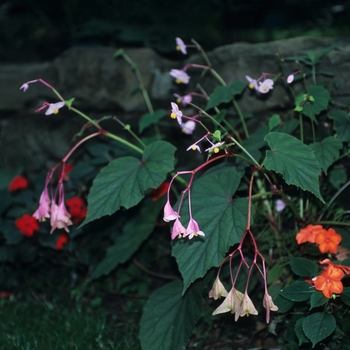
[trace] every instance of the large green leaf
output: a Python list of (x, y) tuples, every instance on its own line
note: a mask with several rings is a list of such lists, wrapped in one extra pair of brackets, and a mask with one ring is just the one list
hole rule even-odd
[(264, 165), (268, 170), (272, 170), (282, 175), (287, 184), (292, 184), (297, 186), (312, 193), (323, 202), (323, 199), (319, 191), (319, 175), (321, 171), (320, 166), (312, 150), (306, 145), (299, 140), (292, 136), (284, 133), (271, 132), (264, 137), (271, 149), (271, 151), (266, 151), (266, 156), (264, 161)]
[(282, 290), (280, 294), (285, 298), (291, 301), (296, 302), (304, 301), (309, 299), (314, 291), (313, 287), (309, 284), (303, 281), (295, 281), (290, 285), (286, 287)]
[(227, 103), (231, 101), (234, 97), (234, 96), (242, 93), (247, 84), (245, 82), (239, 81), (235, 81), (229, 86), (220, 86), (218, 87), (210, 94), (206, 109), (209, 109), (222, 103)]
[(141, 345), (143, 350), (170, 350), (184, 348), (194, 330), (195, 325), (202, 313), (202, 308), (203, 300), (201, 294), (203, 283), (194, 283), (182, 297), (183, 283), (177, 280), (172, 282), (157, 290), (151, 295), (144, 308), (140, 326), (140, 337)]
[[(301, 106), (302, 115), (303, 114), (307, 116), (316, 122), (317, 122), (315, 116), (328, 108), (328, 104), (330, 100), (330, 96), (327, 90), (323, 86), (317, 85), (312, 85), (308, 87), (308, 94), (303, 93), (299, 94), (296, 98), (295, 103), (297, 108)], [(301, 109), (296, 109), (299, 110)]]
[(139, 132), (142, 133), (144, 129), (151, 125), (156, 124), (160, 121), (159, 120), (163, 118), (166, 114), (165, 110), (161, 109), (162, 110), (156, 110), (153, 114), (151, 113), (144, 114), (141, 118), (139, 122)]
[(342, 141), (338, 138), (333, 137), (329, 136), (322, 141), (313, 143), (308, 146), (313, 150), (318, 161), (323, 171), (327, 174), (327, 170), (330, 165), (339, 157), (339, 152), (342, 147)]
[(322, 292), (316, 290), (311, 294), (310, 301), (310, 306), (309, 310), (311, 310), (314, 308), (321, 306), (325, 304), (330, 300), (324, 296)]
[(334, 120), (334, 129), (337, 133), (339, 138), (343, 141), (348, 142), (350, 141), (350, 117), (348, 113), (342, 110), (334, 110), (328, 113), (328, 117)]
[(335, 318), (331, 315), (327, 313), (315, 313), (306, 317), (303, 322), (302, 327), (305, 334), (311, 341), (313, 345), (313, 347), (319, 342), (327, 337), (335, 330), (336, 324)]
[(318, 266), (314, 261), (307, 259), (299, 257), (292, 257), (290, 261), (290, 264), (293, 271), (296, 275), (305, 277), (310, 276), (308, 277), (313, 277), (317, 275), (318, 270)]
[[(173, 255), (176, 259), (181, 273), (184, 280), (184, 292), (192, 282), (198, 278), (203, 276), (211, 267), (220, 265), (230, 247), (239, 242), (245, 229), (247, 218), (247, 199), (243, 198), (234, 198), (232, 197), (236, 191), (240, 182), (240, 176), (237, 172), (230, 168), (224, 168), (210, 173), (202, 177), (194, 183), (191, 195), (192, 213), (194, 218), (198, 223), (201, 230), (205, 233), (205, 237), (196, 237), (189, 241), (186, 238), (174, 241), (173, 248)], [(187, 208), (188, 206), (188, 201), (184, 201), (181, 211), (181, 220), (186, 228), (189, 217)]]
[(142, 243), (146, 240), (153, 231), (157, 218), (161, 209), (165, 205), (164, 200), (157, 200), (159, 201), (151, 202), (147, 201), (141, 210), (139, 215), (135, 217), (126, 224), (121, 235), (116, 238), (114, 245), (108, 249), (105, 257), (95, 268), (91, 276), (91, 280), (97, 278), (103, 275), (109, 274), (118, 264), (126, 262), (138, 249)]
[(110, 215), (117, 211), (121, 206), (129, 208), (139, 203), (144, 196), (144, 191), (150, 188), (157, 188), (165, 179), (167, 173), (173, 169), (174, 163), (174, 155), (175, 147), (169, 143), (164, 141), (156, 141), (146, 147), (141, 160), (130, 156), (116, 159), (110, 162), (107, 166), (103, 168), (95, 179), (91, 188), (88, 198), (88, 211), (86, 219), (83, 224), (87, 223), (106, 215)]
[(301, 317), (303, 318), (298, 319), (295, 325), (294, 331), (295, 329), (295, 334), (297, 335), (299, 343), (299, 346), (305, 343), (309, 342), (309, 339), (306, 337), (302, 328), (302, 324), (305, 318), (306, 317)]

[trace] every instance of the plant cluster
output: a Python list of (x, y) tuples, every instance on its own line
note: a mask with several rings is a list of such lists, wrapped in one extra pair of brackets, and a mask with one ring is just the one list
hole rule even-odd
[[(118, 50), (114, 56), (126, 59), (136, 74), (148, 111), (139, 121), (139, 135), (115, 116), (94, 120), (74, 107), (74, 98), (67, 100), (48, 83), (41, 79), (32, 80), (22, 85), (23, 92), (32, 84), (39, 82), (54, 92), (60, 101), (52, 103), (45, 102), (37, 111), (46, 110), (45, 115), (57, 114), (64, 107), (85, 119), (86, 123), (77, 135), (79, 140), (62, 160), (47, 173), (38, 207), (32, 217), (26, 214), (16, 219), (12, 227), (31, 240), (45, 220), (50, 219), (51, 235), (62, 229), (66, 231), (56, 239), (56, 248), (61, 250), (70, 239), (71, 227), (83, 236), (99, 235), (93, 222), (111, 216), (100, 239), (110, 235), (112, 241), (101, 261), (87, 260), (93, 268), (90, 280), (109, 274), (119, 265), (131, 259), (136, 252), (159, 234), (156, 228), (170, 222), (171, 255), (176, 259), (179, 277), (153, 292), (145, 305), (140, 326), (140, 340), (143, 349), (176, 349), (185, 346), (203, 312), (203, 293), (215, 300), (207, 307), (213, 308), (212, 314), (232, 313), (236, 322), (242, 317), (253, 315), (269, 324), (268, 331), (274, 334), (284, 334), (285, 345), (291, 348), (311, 343), (313, 347), (321, 342), (334, 349), (346, 344), (346, 338), (350, 289), (345, 282), (350, 270), (348, 257), (350, 238), (347, 229), (346, 210), (338, 199), (349, 184), (344, 161), (349, 154), (348, 145), (350, 139), (348, 106), (337, 106), (332, 100), (327, 88), (338, 83), (332, 73), (318, 71), (318, 63), (334, 46), (319, 52), (308, 51), (303, 56), (284, 58), (279, 55), (280, 72), (263, 72), (257, 79), (246, 75), (246, 81), (225, 82), (214, 68), (202, 47), (194, 39), (189, 46), (176, 37), (177, 49), (184, 54), (192, 48), (202, 53), (205, 64), (189, 63), (180, 69), (169, 71), (176, 83), (188, 85), (192, 68), (202, 71), (200, 80), (209, 75), (220, 84), (209, 94), (198, 81), (195, 91), (188, 91), (185, 95), (173, 94), (176, 101), (169, 104), (172, 111), (154, 110), (137, 67), (124, 50)], [(68, 160), (76, 150), (97, 137), (108, 138), (130, 150), (122, 155), (115, 151), (111, 160), (82, 173), (81, 180), (89, 171), (93, 180), (87, 196), (87, 212), (83, 197), (76, 194), (65, 201)], [(256, 128), (251, 115), (242, 112), (238, 101), (248, 87), (257, 98), (268, 98), (278, 83), (294, 98), (295, 105), (283, 115), (273, 114), (262, 127)], [(165, 116), (183, 131), (183, 136), (176, 146), (187, 152), (199, 152), (191, 163), (175, 158), (176, 147), (164, 140), (167, 136), (162, 133), (162, 121)], [(104, 119), (112, 119), (130, 133), (136, 143), (105, 130)], [(17, 176), (9, 185), (10, 191), (22, 191), (28, 184)], [(302, 82), (302, 92), (296, 92), (293, 88), (296, 82)], [(20, 243), (6, 241), (2, 249)], [(292, 66), (285, 64), (294, 61), (295, 70), (284, 72)], [(12, 216), (6, 207), (2, 215)], [(59, 167), (58, 181), (53, 177)], [(158, 219), (162, 211), (163, 224)], [(320, 76), (326, 77), (318, 84)]]

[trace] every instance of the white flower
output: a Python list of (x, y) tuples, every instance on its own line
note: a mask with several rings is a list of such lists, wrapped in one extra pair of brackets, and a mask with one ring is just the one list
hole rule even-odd
[(200, 152), (201, 153), (200, 147), (198, 145), (194, 144), (190, 145), (186, 150), (187, 151), (191, 149), (192, 150), (196, 150)]
[(176, 118), (180, 126), (182, 125), (182, 118), (183, 114), (179, 109), (177, 104), (173, 102), (171, 102), (172, 109), (171, 118), (174, 119)]
[(182, 70), (173, 69), (170, 71), (170, 75), (174, 77), (176, 79), (176, 83), (181, 83), (188, 84), (190, 78), (186, 72)]
[(247, 75), (245, 76), (249, 83), (249, 85), (248, 85), (250, 89), (254, 89), (258, 91), (259, 91), (258, 84), (257, 85), (257, 80), (250, 77), (250, 76)]
[(258, 90), (259, 92), (264, 94), (268, 92), (272, 89), (273, 89), (274, 81), (271, 79), (267, 79), (262, 82), (259, 82), (259, 86)]
[(59, 109), (63, 107), (64, 105), (65, 107), (65, 102), (59, 102), (57, 103), (49, 104), (49, 108), (46, 110), (45, 115), (57, 114)]
[(182, 130), (185, 134), (192, 134), (195, 129), (196, 125), (196, 123), (192, 120), (190, 120), (185, 123), (181, 124)]
[(287, 83), (290, 84), (293, 82), (294, 78), (294, 74), (290, 74), (287, 78)]
[(206, 153), (207, 151), (210, 152), (218, 153), (220, 149), (220, 147), (226, 142), (219, 142), (212, 145), (212, 146), (205, 150)]
[(176, 48), (177, 50), (182, 52), (183, 54), (187, 54), (186, 46), (181, 38), (178, 37), (174, 40), (176, 40), (176, 46), (177, 44)]

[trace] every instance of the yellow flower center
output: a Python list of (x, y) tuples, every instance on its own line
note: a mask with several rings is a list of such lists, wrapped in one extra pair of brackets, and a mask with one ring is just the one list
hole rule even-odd
[(176, 119), (177, 117), (175, 113), (173, 111), (170, 115), (170, 116), (172, 119)]
[(176, 83), (178, 84), (185, 83), (185, 80), (183, 79), (176, 79)]
[(196, 150), (196, 147), (194, 146), (190, 149), (195, 150)]
[(215, 147), (213, 151), (214, 153), (218, 153), (220, 149), (217, 147)]
[(179, 45), (177, 45), (176, 48), (177, 51), (180, 51), (181, 49)]
[(179, 105), (181, 103), (181, 99), (179, 98), (178, 97), (176, 101)]
[(57, 114), (59, 111), (60, 110), (56, 109), (53, 111), (53, 114)]
[(247, 86), (251, 89), (254, 89), (254, 85), (255, 84), (251, 83)]
[(267, 87), (263, 87), (264, 92), (265, 91), (268, 91), (268, 88)]

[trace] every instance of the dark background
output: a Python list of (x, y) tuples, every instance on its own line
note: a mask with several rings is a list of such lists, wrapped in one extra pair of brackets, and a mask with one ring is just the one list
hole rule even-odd
[(36, 0), (9, 0), (0, 3), (0, 62), (37, 62), (53, 59), (70, 47), (80, 45), (102, 45), (114, 47), (151, 47), (164, 56), (173, 56), (176, 36), (183, 38), (187, 42), (193, 37), (207, 49), (239, 41), (261, 42), (304, 35), (321, 36), (349, 36), (350, 0), (284, 0), (188, 0), (184, 1), (164, 0), (66, 0), (58, 1)]

